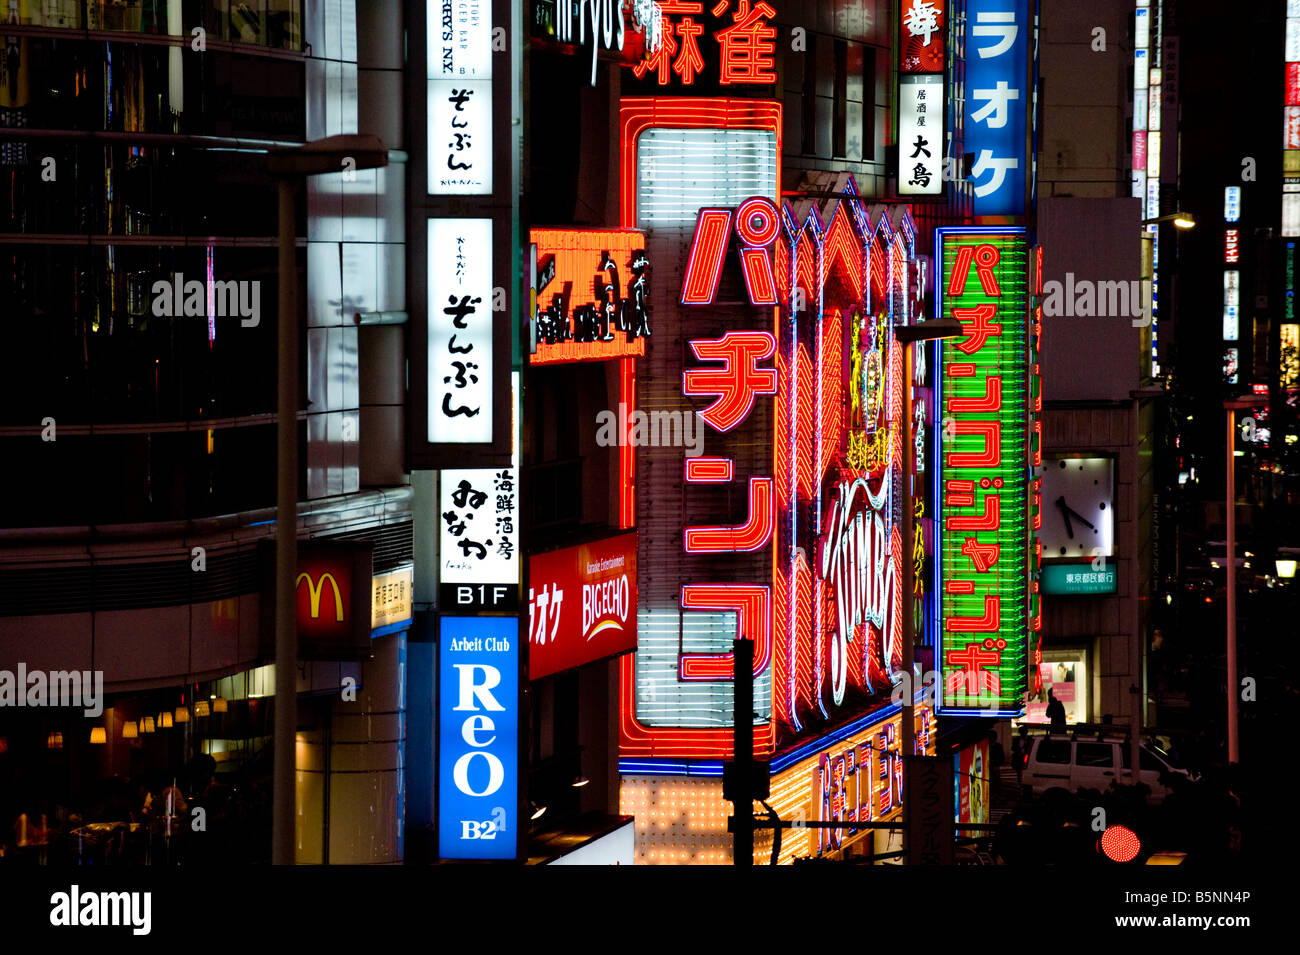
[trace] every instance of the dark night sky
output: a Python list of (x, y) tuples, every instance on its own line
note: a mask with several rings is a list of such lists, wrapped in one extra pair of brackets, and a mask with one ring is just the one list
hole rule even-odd
[[(1245, 346), (1258, 283), (1268, 281), (1255, 257), (1265, 250), (1253, 240), (1256, 228), (1280, 227), (1284, 0), (1226, 5), (1205, 0), (1183, 0), (1177, 3), (1176, 22), (1165, 32), (1179, 35), (1181, 102), (1181, 208), (1193, 212), (1199, 227), (1179, 236), (1180, 274), (1175, 388), (1192, 398), (1195, 421), (1184, 433), (1199, 453), (1198, 474), (1207, 497), (1223, 496), (1223, 413), (1220, 402), (1229, 390), (1249, 390), (1245, 375), (1238, 389), (1222, 384), (1221, 345), (1223, 246), (1223, 189), (1230, 184), (1242, 186), (1241, 335)], [(1242, 161), (1249, 156), (1257, 161), (1255, 182), (1242, 181)], [(1162, 212), (1172, 211), (1171, 196), (1162, 205)], [(1162, 270), (1171, 263), (1162, 255)]]

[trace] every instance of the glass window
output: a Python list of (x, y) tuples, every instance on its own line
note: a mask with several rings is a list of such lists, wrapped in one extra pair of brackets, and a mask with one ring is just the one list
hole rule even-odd
[(1037, 762), (1051, 764), (1065, 765), (1070, 763), (1072, 742), (1063, 740), (1055, 740), (1048, 738), (1042, 738), (1039, 743), (1036, 758)]
[(1113, 750), (1113, 743), (1079, 742), (1076, 745), (1076, 765), (1083, 767), (1095, 767), (1112, 768), (1114, 763)]
[[(1140, 750), (1140, 770), (1144, 772), (1148, 771), (1159, 772), (1166, 772), (1166, 766), (1144, 746)], [(1130, 744), (1126, 743), (1120, 745), (1121, 753), (1121, 764), (1123, 769), (1131, 768)]]

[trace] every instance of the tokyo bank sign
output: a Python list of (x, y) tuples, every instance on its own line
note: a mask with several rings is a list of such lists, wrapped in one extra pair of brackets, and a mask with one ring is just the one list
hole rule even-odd
[(519, 661), (517, 617), (443, 617), (439, 639), (439, 758), (438, 783), (439, 857), (446, 859), (513, 860), (517, 854), (518, 828), (518, 793)]

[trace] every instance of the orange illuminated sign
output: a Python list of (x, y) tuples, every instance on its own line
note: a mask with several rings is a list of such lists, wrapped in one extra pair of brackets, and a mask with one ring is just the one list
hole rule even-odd
[(533, 229), (529, 241), (536, 246), (538, 279), (532, 311), (537, 346), (529, 361), (533, 365), (644, 356), (648, 334), (648, 264), (644, 233), (633, 229)]

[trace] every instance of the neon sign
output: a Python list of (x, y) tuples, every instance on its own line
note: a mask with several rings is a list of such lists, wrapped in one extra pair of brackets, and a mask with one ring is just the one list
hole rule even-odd
[[(647, 51), (646, 58), (634, 67), (634, 75), (639, 79), (654, 73), (660, 86), (668, 86), (675, 78), (685, 86), (693, 85), (696, 76), (708, 69), (699, 40), (707, 31), (718, 48), (718, 82), (723, 85), (746, 84), (770, 85), (776, 83), (775, 60), (776, 29), (768, 22), (777, 15), (775, 9), (763, 0), (733, 0), (718, 0), (710, 5), (710, 16), (725, 23), (729, 12), (730, 25), (708, 32), (702, 22), (705, 5), (704, 0), (661, 0), (658, 34), (660, 42), (656, 49)], [(674, 24), (672, 16), (680, 17)]]
[(942, 714), (1020, 715), (1027, 683), (1030, 489), (1028, 321), (1027, 280), (1029, 276), (1024, 229), (937, 229), (942, 258), (936, 277), (943, 315), (962, 322), (967, 335), (942, 342), (940, 367), (945, 428), (939, 479), (941, 534), (937, 562), (941, 622), (935, 658), (942, 674), (938, 710)]
[[(886, 616), (896, 610), (891, 599), (895, 590), (895, 562), (890, 559), (890, 532), (887, 522), (888, 482), (882, 482), (877, 494), (873, 494), (865, 476), (841, 482), (827, 519), (821, 541), (820, 576), (833, 590), (837, 613), (830, 647), (832, 697), (836, 706), (843, 704), (847, 680), (849, 643), (860, 626), (870, 622), (882, 633), (892, 633), (892, 627), (886, 627)], [(892, 656), (892, 648), (886, 648), (886, 657)]]
[[(654, 526), (669, 512), (675, 525), (641, 535), (637, 651), (623, 660), (620, 683), (620, 755), (627, 758), (717, 759), (731, 753), (732, 639), (742, 634), (755, 640), (755, 749), (770, 755), (776, 734), (771, 715), (773, 609), (770, 565), (777, 492), (770, 454), (770, 425), (779, 378), (774, 366), (776, 342), (770, 307), (761, 311), (727, 305), (689, 311), (681, 305), (684, 286), (651, 290), (656, 333), (685, 339), (682, 349), (650, 349), (637, 366), (635, 386), (641, 395), (653, 395), (657, 409), (677, 407), (708, 427), (708, 457), (686, 458), (681, 448), (637, 448), (638, 497), (652, 503), (633, 515), (639, 525)], [(689, 233), (682, 237), (675, 227), (705, 207), (722, 211), (706, 227), (722, 255), (737, 225), (736, 209), (755, 196), (752, 214), (742, 217), (739, 240), (766, 252), (764, 236), (778, 220), (781, 107), (777, 102), (750, 99), (633, 97), (622, 100), (621, 225), (645, 232), (647, 254), (661, 262), (686, 257)], [(696, 249), (694, 268), (701, 302), (712, 298), (708, 248)], [(695, 146), (708, 141), (713, 163), (700, 165)], [(753, 294), (765, 293), (758, 272)]]
[(535, 229), (530, 232), (530, 242), (537, 247), (537, 278), (533, 291), (534, 349), (529, 362), (534, 365), (637, 357), (645, 355), (646, 341), (652, 333), (649, 322), (649, 258), (645, 255), (645, 234), (635, 230)]

